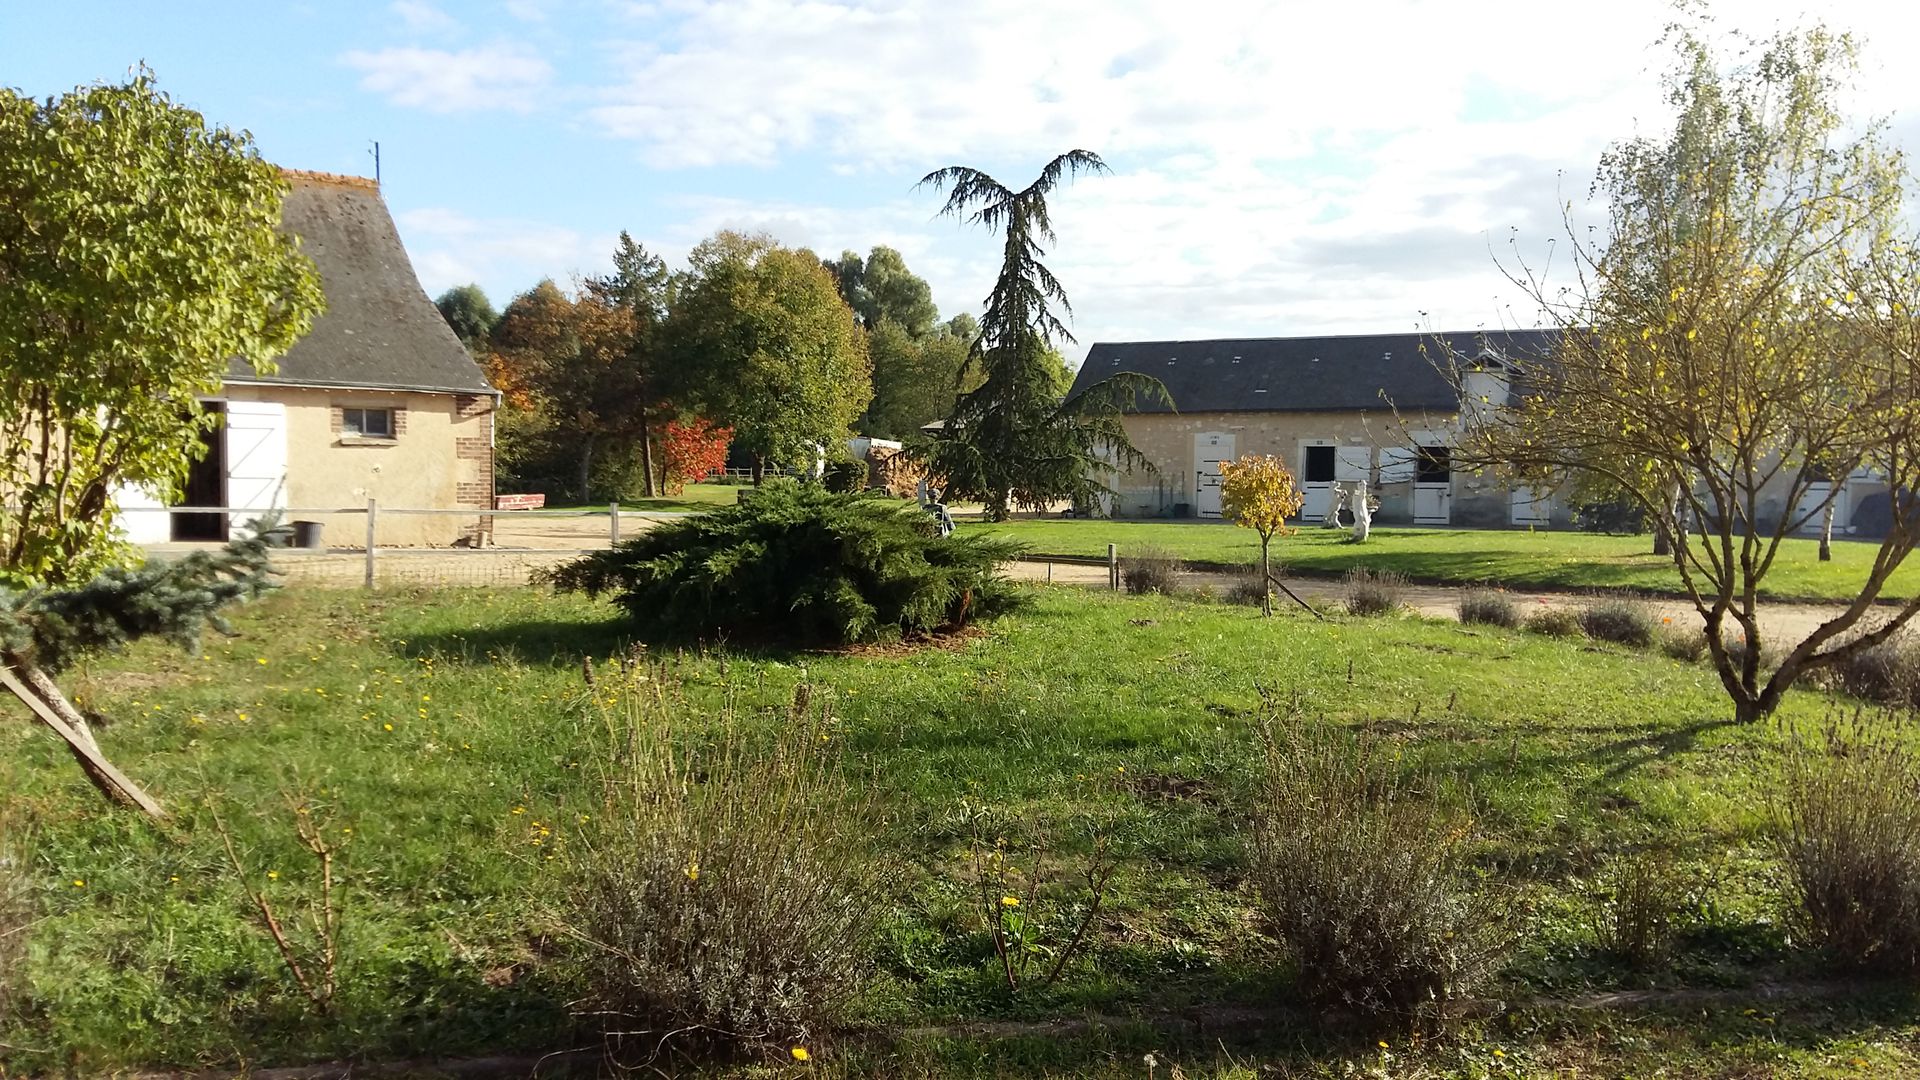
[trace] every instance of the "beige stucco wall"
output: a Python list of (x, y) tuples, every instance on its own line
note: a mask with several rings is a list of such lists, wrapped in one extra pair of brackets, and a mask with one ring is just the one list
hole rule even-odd
[[(1218, 432), (1234, 436), (1233, 457), (1260, 454), (1279, 456), (1298, 477), (1304, 470), (1304, 444), (1308, 442), (1368, 448), (1369, 485), (1380, 504), (1376, 520), (1387, 524), (1412, 521), (1412, 483), (1379, 483), (1380, 448), (1406, 446), (1411, 432), (1442, 431), (1451, 417), (1396, 417), (1390, 411), (1212, 412), (1132, 414), (1122, 420), (1130, 438), (1159, 472), (1122, 475), (1112, 485), (1120, 497), (1114, 511), (1121, 516), (1164, 516), (1180, 504), (1197, 505), (1200, 469), (1195, 436)], [(1510, 524), (1510, 490), (1488, 475), (1457, 471), (1453, 472), (1451, 521), (1463, 525), (1502, 526)]]
[[(296, 508), (364, 507), (370, 497), (385, 508), (377, 518), (377, 544), (396, 546), (446, 546), (470, 533), (481, 520), (479, 516), (413, 515), (390, 512), (403, 508), (491, 508), (493, 491), (492, 441), (493, 399), (489, 396), (393, 391), (315, 389), (265, 385), (228, 384), (221, 395), (231, 400), (275, 401), (285, 405), (287, 429), (287, 505)], [(382, 408), (396, 410), (396, 437), (390, 440), (361, 439), (340, 434), (338, 411), (343, 408)], [(362, 546), (365, 542), (365, 516), (292, 514), (292, 518), (323, 521), (328, 547)]]

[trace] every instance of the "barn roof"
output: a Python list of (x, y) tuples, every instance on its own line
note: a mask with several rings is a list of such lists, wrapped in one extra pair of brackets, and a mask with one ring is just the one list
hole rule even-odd
[[(1542, 354), (1552, 346), (1554, 331), (1519, 330), (1428, 334), (1418, 333), (1106, 343), (1094, 344), (1075, 378), (1072, 394), (1120, 372), (1137, 372), (1161, 379), (1179, 412), (1242, 411), (1337, 411), (1388, 408), (1458, 410), (1458, 400), (1429, 357), (1436, 356), (1443, 339), (1461, 361), (1484, 361), (1515, 353)], [(1139, 412), (1171, 412), (1164, 402), (1142, 398)]]
[(230, 371), (231, 381), (312, 386), (427, 390), (464, 393), (492, 393), (481, 369), (451, 331), (419, 283), (376, 183), (363, 178), (283, 169), (290, 188), (283, 203), (282, 230), (299, 237), (301, 249), (317, 266), (328, 306), (309, 332), (278, 360), (275, 374), (263, 376), (237, 360)]

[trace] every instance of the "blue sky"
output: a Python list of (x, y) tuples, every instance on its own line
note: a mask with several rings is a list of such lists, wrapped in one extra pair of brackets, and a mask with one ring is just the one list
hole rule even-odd
[[(149, 64), (169, 92), (219, 123), (251, 130), (267, 157), (290, 167), (371, 174), (370, 141), (381, 141), (385, 194), (428, 292), (473, 279), (500, 302), (539, 279), (597, 272), (621, 228), (675, 262), (716, 227), (759, 228), (824, 254), (889, 243), (931, 282), (944, 313), (976, 309), (991, 280), (998, 248), (987, 235), (933, 215), (939, 199), (913, 182), (936, 166), (965, 162), (1019, 185), (1053, 154), (1076, 145), (1105, 154), (1115, 174), (1083, 180), (1057, 197), (1055, 269), (1075, 302), (1076, 360), (1094, 340), (1354, 332), (1533, 324), (1495, 262), (1513, 236), (1536, 257), (1557, 228), (1563, 199), (1583, 213), (1588, 174), (1608, 140), (1660, 130), (1658, 37), (1673, 11), (1656, 0), (1604, 4), (1356, 2), (1346, 4), (1020, 0), (525, 0), (7, 4), (0, 8), (0, 82), (42, 96)], [(1920, 152), (1920, 80), (1898, 64), (1897, 46), (1920, 38), (1920, 17), (1889, 4), (1821, 4), (1821, 17), (1868, 40), (1856, 103), (1863, 114), (1890, 115), (1907, 149)], [(1804, 19), (1792, 0), (1722, 3), (1719, 23), (1759, 31)]]

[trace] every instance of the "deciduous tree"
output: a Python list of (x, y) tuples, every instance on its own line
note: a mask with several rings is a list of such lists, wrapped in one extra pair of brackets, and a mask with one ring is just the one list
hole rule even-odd
[(116, 571), (133, 556), (115, 522), (115, 493), (127, 485), (175, 496), (213, 418), (199, 400), (217, 393), (235, 360), (265, 373), (324, 306), (317, 272), (278, 226), (285, 184), (244, 133), (207, 125), (199, 114), (172, 102), (143, 68), (126, 83), (85, 87), (42, 102), (0, 88), (0, 423), (0, 632), (0, 677), (51, 728), (62, 735), (101, 787), (156, 812), (158, 806), (106, 764), (88, 724), (48, 674), (75, 655), (149, 633), (188, 638), (225, 603), (256, 591), (218, 583), (256, 579), (256, 568), (229, 564)]
[[(1569, 229), (1577, 282), (1564, 292), (1524, 260), (1508, 270), (1562, 334), (1553, 356), (1511, 358), (1512, 400), (1469, 409), (1456, 460), (1544, 478), (1593, 473), (1638, 504), (1672, 539), (1672, 556), (1685, 592), (1702, 618), (1713, 662), (1742, 722), (1767, 716), (1797, 679), (1897, 635), (1920, 607), (1916, 597), (1863, 622), (1920, 536), (1913, 493), (1920, 485), (1920, 350), (1916, 350), (1917, 279), (1912, 229), (1901, 217), (1904, 164), (1874, 124), (1851, 136), (1837, 97), (1855, 62), (1850, 40), (1817, 30), (1772, 37), (1732, 66), (1684, 29), (1674, 35), (1680, 62), (1666, 83), (1676, 118), (1671, 135), (1620, 142), (1603, 158), (1597, 185), (1611, 204), (1609, 224), (1596, 240)], [(1796, 643), (1766, 643), (1759, 617), (1759, 590), (1788, 537), (1824, 515), (1832, 500), (1814, 486), (1862, 467), (1886, 479), (1894, 514), (1855, 600)], [(1441, 366), (1464, 391), (1464, 367), (1447, 360)]]
[(1234, 461), (1224, 461), (1220, 463), (1222, 515), (1237, 525), (1255, 530), (1262, 540), (1260, 568), (1263, 590), (1263, 614), (1271, 616), (1271, 593), (1270, 544), (1273, 537), (1292, 532), (1286, 520), (1298, 513), (1305, 499), (1295, 479), (1280, 458), (1269, 455), (1245, 455)]
[(1043, 243), (1055, 239), (1045, 199), (1057, 186), (1081, 172), (1106, 172), (1105, 164), (1096, 154), (1076, 149), (1053, 159), (1032, 184), (1016, 192), (979, 170), (957, 165), (931, 173), (921, 183), (948, 194), (942, 212), (1003, 233), (1003, 260), (970, 354), (968, 367), (980, 370), (980, 384), (958, 398), (931, 453), (933, 470), (946, 477), (949, 493), (982, 499), (990, 520), (1004, 520), (1012, 506), (1040, 509), (1061, 498), (1086, 503), (1111, 492), (1100, 478), (1109, 470), (1153, 467), (1130, 441), (1120, 420), (1142, 393), (1166, 398), (1160, 381), (1134, 372), (1115, 375), (1062, 402), (1058, 388), (1060, 363), (1053, 350), (1054, 339), (1073, 340), (1059, 314), (1071, 313), (1062, 285), (1041, 262)]
[(675, 297), (667, 329), (673, 359), (688, 405), (734, 430), (734, 444), (753, 457), (756, 482), (770, 463), (804, 468), (825, 448), (847, 437), (850, 425), (872, 398), (871, 367), (864, 338), (825, 266), (809, 252), (781, 247), (766, 236), (721, 232), (691, 253), (689, 276)]
[(455, 334), (471, 351), (484, 348), (490, 333), (499, 316), (488, 297), (477, 283), (449, 288), (435, 300), (435, 305)]

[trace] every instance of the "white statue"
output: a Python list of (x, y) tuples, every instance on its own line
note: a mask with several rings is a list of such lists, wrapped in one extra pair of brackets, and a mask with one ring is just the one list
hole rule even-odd
[(1350, 498), (1353, 520), (1351, 539), (1355, 542), (1362, 542), (1368, 538), (1372, 512), (1376, 508), (1364, 482), (1356, 483)]
[(1340, 517), (1341, 506), (1346, 496), (1345, 487), (1343, 482), (1336, 481), (1331, 484), (1323, 524), (1323, 528), (1336, 529), (1341, 526)]

